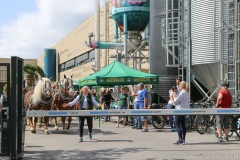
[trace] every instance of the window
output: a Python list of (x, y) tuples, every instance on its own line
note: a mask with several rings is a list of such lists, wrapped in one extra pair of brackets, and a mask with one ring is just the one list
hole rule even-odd
[(95, 60), (95, 50), (93, 50), (89, 52), (89, 61), (91, 62)]
[(66, 66), (65, 66), (67, 70), (75, 67), (75, 59), (73, 59), (71, 60), (66, 62)]
[(80, 66), (87, 63), (95, 61), (95, 51), (93, 50), (89, 51), (91, 52), (87, 52), (77, 57), (76, 57), (73, 59), (59, 65), (59, 72), (65, 71), (66, 70), (71, 69), (75, 67)]

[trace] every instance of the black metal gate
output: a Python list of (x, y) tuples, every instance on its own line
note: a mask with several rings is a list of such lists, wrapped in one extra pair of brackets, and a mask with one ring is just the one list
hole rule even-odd
[(0, 120), (1, 127), (0, 134), (1, 138), (0, 139), (0, 156), (8, 156), (12, 159), (19, 159), (23, 156), (25, 135), (25, 126), (24, 121), (25, 113), (23, 107), (23, 59), (16, 57), (11, 57), (11, 65), (8, 63), (0, 63), (0, 93), (1, 97), (2, 105)]

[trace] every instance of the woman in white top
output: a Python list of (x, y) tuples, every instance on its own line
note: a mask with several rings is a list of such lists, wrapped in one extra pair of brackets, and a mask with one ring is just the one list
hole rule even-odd
[[(175, 106), (176, 104), (176, 109), (189, 109), (190, 107), (190, 97), (188, 85), (185, 81), (182, 81), (179, 86), (179, 87), (181, 91), (178, 96), (174, 101)], [(176, 129), (178, 133), (178, 137), (179, 137), (178, 141), (173, 144), (185, 144), (186, 131), (186, 127), (185, 123), (186, 117), (185, 115), (176, 115), (175, 117), (175, 121)]]
[[(174, 100), (175, 99), (177, 98), (178, 88), (175, 86), (173, 86), (170, 93), (169, 94), (170, 100), (168, 102), (167, 109), (175, 109)], [(169, 115), (169, 121), (172, 133), (173, 132), (175, 132), (175, 125), (172, 114), (170, 117)]]

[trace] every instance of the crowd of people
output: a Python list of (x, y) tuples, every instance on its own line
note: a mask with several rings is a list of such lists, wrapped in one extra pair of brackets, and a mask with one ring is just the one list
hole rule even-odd
[[(80, 110), (92, 110), (96, 106), (101, 108), (105, 110), (111, 109), (111, 103), (117, 100), (117, 109), (123, 110), (124, 109), (130, 109), (132, 104), (134, 109), (148, 109), (148, 93), (144, 84), (140, 82), (137, 86), (137, 89), (135, 89), (131, 86), (121, 88), (116, 100), (114, 97), (114, 93), (112, 88), (107, 91), (103, 90), (98, 98), (95, 91), (91, 90), (86, 86), (81, 89), (80, 94), (75, 96), (75, 100), (63, 106), (72, 106), (78, 104)], [(177, 77), (176, 81), (176, 85), (171, 88), (169, 92), (169, 100), (167, 105), (167, 109), (190, 109), (190, 97), (188, 84), (184, 81)], [(177, 115), (173, 116), (169, 115), (169, 122), (172, 132), (177, 132), (178, 138), (174, 144), (185, 144), (186, 140), (186, 125), (185, 123), (186, 119), (186, 115)], [(232, 96), (228, 89), (228, 85), (225, 81), (221, 86), (217, 99), (216, 108), (231, 108)], [(219, 136), (218, 140), (220, 143), (223, 139), (228, 141), (229, 121), (229, 116), (225, 115), (216, 115), (217, 124), (217, 128)], [(93, 118), (88, 116), (84, 117), (79, 117), (79, 123), (80, 137), (79, 142), (83, 142), (83, 130), (85, 118), (87, 121), (89, 135), (89, 139), (92, 139), (92, 128)], [(141, 129), (142, 132), (148, 132), (148, 125), (147, 116), (136, 116), (134, 125), (131, 129)], [(123, 117), (122, 128), (126, 125), (127, 121), (126, 116), (120, 117), (120, 115), (117, 119), (117, 123), (116, 128), (119, 128), (120, 120)], [(111, 118), (108, 116), (104, 117), (104, 122), (110, 122)], [(222, 129), (223, 131), (222, 125), (224, 128), (224, 138), (222, 138)]]
[[(119, 93), (115, 94), (114, 93), (113, 89), (105, 90), (101, 91), (99, 97), (96, 93), (96, 90), (91, 90), (86, 86), (82, 87), (80, 91), (75, 92), (74, 100), (67, 104), (63, 104), (63, 107), (71, 106), (75, 106), (78, 110), (93, 110), (95, 106), (105, 110), (111, 109), (111, 103), (116, 102), (117, 109), (121, 110), (128, 109), (142, 109), (148, 109), (148, 92), (145, 85), (143, 83), (139, 83), (135, 89), (131, 86), (121, 88)], [(176, 84), (169, 91), (169, 100), (167, 104), (167, 109), (190, 109), (190, 97), (188, 84), (184, 81), (177, 77)], [(172, 132), (177, 132), (178, 138), (174, 144), (185, 144), (186, 140), (186, 115), (174, 115), (176, 116), (169, 115), (169, 123)], [(220, 84), (220, 88), (216, 102), (215, 108), (232, 108), (232, 96), (229, 90), (229, 85), (226, 81)], [(216, 115), (216, 124), (218, 135), (218, 142), (228, 141), (229, 125), (229, 115)], [(88, 133), (89, 139), (92, 139), (93, 117), (87, 116), (80, 116), (79, 119), (79, 123), (80, 137), (79, 142), (83, 142), (83, 134), (84, 122), (86, 118), (88, 129)], [(134, 125), (131, 129), (139, 129), (143, 132), (148, 132), (148, 123), (147, 116), (136, 116), (135, 119)], [(117, 123), (116, 128), (119, 128), (120, 120), (123, 117), (122, 128), (127, 124), (127, 116), (120, 117), (120, 115), (117, 119)], [(6, 91), (6, 86), (3, 93), (0, 98), (0, 108)], [(104, 122), (111, 122), (111, 116), (107, 116), (104, 118)]]

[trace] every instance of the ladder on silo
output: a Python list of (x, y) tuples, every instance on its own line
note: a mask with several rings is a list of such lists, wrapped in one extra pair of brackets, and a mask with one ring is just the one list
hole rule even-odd
[(179, 46), (178, 50), (179, 48), (178, 54), (179, 52), (178, 59), (178, 77), (182, 79), (183, 81), (184, 79), (184, 56), (183, 52), (184, 54), (183, 48), (184, 50), (184, 41), (183, 43), (184, 39), (184, 34), (183, 30), (184, 28), (183, 17), (184, 13), (183, 12), (184, 8), (183, 4), (183, 0), (179, 0), (179, 10), (178, 14), (179, 20), (178, 18), (179, 25), (178, 36)]
[(237, 68), (237, 60), (236, 62), (238, 49), (237, 44), (237, 38), (238, 34), (237, 29), (238, 9), (238, 5), (237, 1), (232, 0), (228, 0), (226, 1), (222, 1), (224, 8), (224, 17), (222, 21), (223, 24), (224, 22), (223, 29), (223, 34), (225, 34), (225, 36), (223, 36), (227, 39), (225, 40), (226, 46), (226, 53), (227, 73), (227, 80), (229, 84), (229, 90), (231, 93), (234, 101), (235, 99), (236, 101), (238, 95)]
[[(188, 76), (190, 69), (190, 65), (189, 67), (190, 61), (190, 56), (189, 58), (190, 49), (189, 51), (190, 45), (190, 40), (189, 42), (190, 34), (189, 36), (190, 32), (189, 18), (190, 0), (179, 0), (179, 14), (178, 12), (179, 22), (179, 50), (178, 63), (179, 61), (178, 67), (179, 77), (183, 80), (187, 81), (187, 78), (191, 76), (189, 74)], [(185, 75), (185, 70), (186, 72), (186, 78)]]
[(178, 16), (179, 8), (176, 7), (176, 3), (178, 6), (179, 2), (176, 0), (165, 0), (165, 23), (162, 24), (164, 39), (163, 37), (162, 45), (165, 47), (166, 51), (166, 66), (169, 67), (178, 67), (178, 61), (179, 61), (178, 57), (179, 39), (178, 41), (179, 27)]

